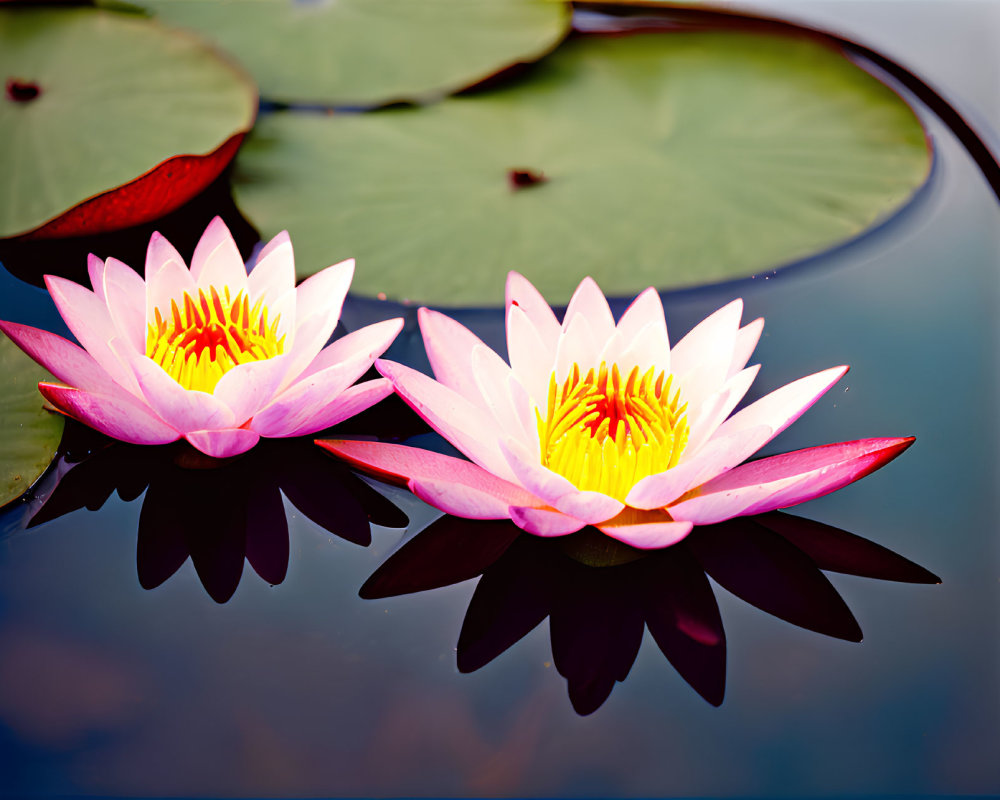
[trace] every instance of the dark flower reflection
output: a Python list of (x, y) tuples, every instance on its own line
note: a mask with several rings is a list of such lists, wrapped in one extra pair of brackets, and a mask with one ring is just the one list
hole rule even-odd
[[(137, 567), (139, 583), (146, 589), (154, 589), (176, 573), (189, 556), (206, 591), (219, 604), (231, 599), (241, 579), (245, 559), (262, 579), (275, 586), (284, 580), (289, 562), (289, 534), (282, 494), (305, 516), (331, 533), (362, 547), (371, 543), (370, 523), (397, 528), (407, 525), (407, 516), (386, 498), (316, 447), (310, 439), (265, 439), (245, 455), (224, 462), (208, 458), (181, 442), (161, 447), (136, 446), (99, 438), (85, 429), (76, 435), (88, 439), (83, 458), (65, 474), (29, 523), (30, 528), (81, 508), (99, 510), (115, 490), (124, 501), (132, 501), (145, 491), (138, 526)], [(67, 458), (74, 460), (71, 448)]]
[(697, 528), (684, 542), (664, 550), (642, 553), (587, 530), (563, 539), (546, 539), (524, 534), (509, 522), (477, 522), (444, 516), (402, 547), (370, 577), (359, 592), (363, 598), (374, 599), (437, 588), (481, 575), (464, 620), (456, 650), (459, 671), (474, 672), (501, 654), (548, 617), (554, 665), (567, 682), (571, 704), (580, 715), (590, 714), (605, 702), (617, 682), (624, 681), (638, 653), (645, 627), (682, 678), (710, 704), (721, 705), (725, 693), (726, 641), (718, 606), (708, 577), (753, 606), (800, 627), (845, 640), (861, 641), (862, 632), (852, 613), (821, 570), (911, 583), (940, 583), (934, 574), (878, 544), (821, 523), (777, 512)]

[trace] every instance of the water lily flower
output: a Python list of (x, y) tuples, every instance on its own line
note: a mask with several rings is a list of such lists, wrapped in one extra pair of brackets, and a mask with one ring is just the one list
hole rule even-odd
[(167, 239), (154, 232), (148, 247), (144, 278), (113, 257), (103, 261), (92, 254), (87, 265), (93, 291), (61, 277), (45, 276), (46, 284), (59, 312), (82, 347), (52, 333), (12, 322), (0, 322), (0, 330), (63, 383), (39, 383), (40, 391), (58, 410), (114, 438), (136, 444), (164, 444), (182, 438), (210, 457), (229, 457), (249, 450), (262, 437), (285, 437), (311, 434), (364, 410), (393, 392), (385, 377), (353, 385), (391, 343), (403, 325), (401, 319), (388, 320), (356, 330), (323, 348), (336, 326), (355, 268), (351, 259), (324, 269), (296, 287), (292, 246), (286, 231), (277, 235), (262, 250), (250, 275), (223, 220), (214, 218), (196, 246), (190, 271)]
[(764, 326), (761, 318), (741, 327), (742, 302), (737, 299), (706, 318), (671, 348), (660, 297), (652, 288), (640, 294), (616, 324), (598, 284), (588, 277), (578, 286), (561, 323), (536, 289), (522, 275), (511, 273), (506, 286), (506, 328), (509, 365), (465, 327), (433, 309), (420, 308), (419, 322), (435, 380), (406, 366), (383, 360), (375, 364), (406, 402), (470, 461), (398, 445), (349, 441), (320, 441), (322, 446), (375, 475), (403, 480), (417, 496), (446, 513), (477, 519), (511, 518), (521, 529), (542, 536), (561, 536), (590, 525), (636, 548), (662, 548), (683, 539), (694, 527), (791, 506), (843, 487), (885, 464), (909, 446), (913, 438), (878, 438), (826, 445), (742, 463), (790, 425), (848, 370), (839, 366), (796, 380), (733, 413), (758, 373), (759, 365), (746, 367)]

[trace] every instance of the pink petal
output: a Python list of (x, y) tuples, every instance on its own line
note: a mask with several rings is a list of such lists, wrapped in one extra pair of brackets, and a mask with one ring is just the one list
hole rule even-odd
[(724, 473), (740, 464), (762, 447), (764, 442), (770, 438), (770, 429), (765, 426), (739, 431), (724, 438), (718, 438), (708, 443), (695, 457), (664, 472), (651, 475), (637, 482), (626, 498), (626, 505), (639, 509), (650, 509), (663, 508), (692, 488), (700, 485)]
[(512, 370), (527, 391), (532, 401), (540, 408), (546, 409), (549, 384), (555, 365), (555, 355), (554, 344), (557, 340), (558, 334), (552, 339), (553, 347), (549, 345), (532, 323), (523, 308), (517, 305), (513, 305), (508, 308), (506, 322), (508, 355)]
[[(637, 296), (622, 316), (617, 326), (617, 330), (626, 342), (640, 338), (645, 338), (646, 330), (649, 325), (656, 325), (656, 335), (666, 341), (669, 352), (669, 343), (664, 311), (659, 294), (654, 288), (650, 287)], [(669, 372), (669, 361), (662, 367)]]
[(209, 287), (215, 287), (222, 295), (224, 287), (229, 289), (231, 298), (247, 288), (247, 274), (244, 262), (229, 230), (220, 217), (214, 217), (198, 242), (192, 260), (191, 275), (199, 288), (207, 291)]
[(760, 369), (760, 365), (754, 365), (729, 378), (722, 391), (703, 406), (698, 417), (692, 420), (689, 436), (684, 455), (697, 453), (719, 428), (746, 394)]
[(106, 299), (103, 293), (105, 262), (91, 252), (88, 256), (88, 275), (94, 292), (102, 301), (106, 303)]
[(532, 507), (521, 507), (512, 505), (509, 509), (511, 519), (520, 528), (535, 535), (550, 537), (567, 535), (583, 528), (586, 523), (555, 510)]
[(217, 383), (212, 393), (214, 397), (230, 409), (234, 418), (234, 426), (239, 427), (248, 420), (260, 409), (266, 406), (275, 396), (288, 368), (287, 356), (277, 356), (269, 359), (237, 365), (224, 374)]
[[(186, 264), (175, 248), (171, 245), (169, 241), (158, 232), (153, 232), (147, 248), (144, 276), (148, 287), (154, 275), (171, 262), (180, 267), (189, 274)], [(195, 285), (192, 280), (192, 287)]]
[(64, 413), (99, 431), (119, 440), (135, 444), (163, 444), (177, 440), (180, 434), (146, 408), (122, 395), (113, 397), (49, 383), (39, 383), (39, 389), (45, 398)]
[(680, 386), (682, 399), (693, 409), (698, 409), (706, 399), (720, 390), (728, 377), (742, 313), (742, 300), (737, 299), (715, 312), (699, 324), (675, 345), (671, 353), (671, 366), (676, 379), (675, 386)]
[(334, 325), (330, 328), (331, 333), (339, 319), (343, 303), (351, 283), (355, 267), (354, 259), (350, 259), (326, 268), (307, 279), (297, 287), (297, 315), (301, 320), (315, 314), (322, 314), (331, 317)]
[(322, 350), (301, 374), (300, 380), (338, 363), (360, 358), (367, 363), (365, 370), (372, 365), (377, 358), (381, 356), (397, 336), (403, 326), (403, 318), (394, 318), (363, 327), (336, 340)]
[(0, 322), (0, 329), (29, 356), (44, 367), (59, 380), (73, 387), (100, 394), (111, 394), (123, 391), (88, 353), (75, 344), (53, 333), (17, 323)]
[[(184, 308), (183, 298), (185, 294), (197, 299), (198, 291), (190, 272), (166, 240), (158, 234), (154, 234), (151, 240), (147, 259), (146, 284), (146, 325), (153, 324), (156, 318), (154, 310), (159, 309), (162, 317), (167, 318), (171, 315), (171, 301), (175, 301), (180, 309)], [(156, 267), (153, 258), (163, 258)], [(175, 256), (170, 256), (166, 249)]]
[(252, 431), (240, 428), (228, 428), (230, 429), (192, 431), (185, 434), (185, 438), (190, 444), (203, 453), (216, 458), (228, 458), (249, 451), (259, 440), (259, 435)]
[[(261, 409), (254, 414), (249, 427), (266, 437), (282, 437), (290, 435), (292, 431), (308, 427), (310, 422), (324, 407), (333, 402), (352, 384), (364, 367), (351, 362), (342, 362), (294, 383)], [(364, 365), (363, 359), (356, 359)], [(323, 429), (318, 427), (312, 430)]]
[(587, 322), (595, 342), (601, 345), (610, 339), (615, 330), (615, 323), (606, 299), (596, 282), (589, 276), (583, 279), (574, 293), (567, 308), (562, 327), (563, 332), (567, 331), (574, 315), (581, 315)]
[(911, 437), (861, 440), (815, 447), (763, 459), (740, 466), (700, 487), (696, 496), (671, 506), (668, 510), (674, 518), (687, 520), (697, 524), (713, 524), (737, 516), (757, 514), (794, 505), (827, 494), (869, 474), (897, 456), (915, 441)]
[(560, 325), (551, 308), (541, 295), (529, 281), (517, 272), (512, 271), (508, 273), (505, 294), (505, 306), (508, 312), (513, 305), (521, 308), (547, 348), (553, 350), (561, 329)]
[(729, 370), (729, 375), (734, 375), (745, 367), (758, 343), (764, 327), (764, 318), (758, 318), (739, 329), (737, 334), (735, 346), (733, 352), (733, 358)]
[(140, 356), (132, 359), (131, 366), (143, 395), (151, 409), (168, 424), (185, 434), (190, 431), (215, 430), (234, 427), (236, 417), (227, 406), (212, 395), (201, 391), (185, 389), (156, 363), (146, 356)]
[(80, 344), (97, 362), (114, 381), (132, 393), (138, 393), (138, 387), (130, 368), (115, 355), (108, 343), (116, 337), (116, 330), (105, 305), (96, 294), (73, 282), (54, 276), (45, 276), (45, 283), (61, 315)]
[(685, 538), (693, 528), (693, 523), (686, 521), (672, 521), (667, 514), (646, 513), (647, 521), (642, 521), (642, 515), (627, 512), (620, 516), (623, 521), (612, 520), (596, 527), (605, 534), (638, 549), (653, 549), (664, 548), (675, 544)]
[(418, 319), (423, 340), (430, 364), (437, 380), (460, 394), (473, 404), (480, 405), (484, 399), (479, 390), (472, 362), (473, 352), (478, 347), (487, 348), (481, 339), (455, 320), (445, 315), (427, 308), (419, 308)]
[(451, 483), (498, 499), (507, 505), (532, 506), (540, 505), (538, 499), (522, 488), (493, 474), (470, 462), (430, 451), (395, 444), (360, 441), (332, 440), (317, 440), (317, 444), (365, 471), (382, 478), (395, 479), (413, 480), (423, 483)]
[(662, 370), (669, 375), (671, 361), (669, 343), (664, 323), (661, 319), (659, 322), (650, 322), (628, 341), (621, 332), (616, 332), (598, 360), (617, 364), (622, 373), (626, 375), (635, 367), (639, 367), (641, 373), (645, 373), (648, 368), (652, 366), (658, 371)]
[(259, 253), (255, 266), (248, 276), (247, 281), (251, 304), (262, 298), (265, 305), (269, 306), (281, 297), (295, 288), (295, 273), (293, 248), (287, 231), (281, 231)]
[(578, 365), (584, 374), (589, 368), (598, 366), (597, 357), (602, 349), (594, 337), (586, 317), (578, 314), (571, 317), (567, 316), (568, 323), (558, 342), (556, 350), (554, 372), (557, 382), (563, 382), (570, 374), (574, 365)]
[(352, 417), (376, 404), (393, 393), (392, 383), (382, 377), (349, 387), (333, 401), (318, 409), (311, 418), (287, 435), (292, 436), (301, 436), (308, 435), (332, 426)]
[(602, 522), (616, 516), (624, 507), (623, 503), (600, 492), (579, 490), (570, 481), (545, 467), (524, 446), (513, 440), (500, 442), (500, 447), (519, 483), (530, 492), (557, 510), (590, 524)]
[(777, 436), (796, 420), (838, 381), (848, 370), (848, 366), (840, 366), (822, 371), (792, 382), (768, 394), (736, 413), (722, 424), (715, 433), (716, 436), (726, 436), (738, 430), (765, 425), (772, 430), (771, 438)]
[(142, 278), (123, 262), (113, 258), (107, 258), (103, 275), (103, 286), (100, 294), (104, 297), (111, 318), (119, 334), (137, 353), (145, 353), (146, 343), (146, 321), (145, 317), (146, 287)]
[[(513, 375), (509, 366), (493, 351), (485, 345), (479, 344), (472, 350), (471, 369), (480, 398), (480, 405), (492, 415), (499, 429), (521, 441), (537, 441), (537, 426), (532, 419), (531, 410), (531, 401), (526, 392)], [(531, 421), (527, 429), (523, 423), (526, 419)]]
[(411, 491), (423, 501), (448, 514), (471, 519), (505, 519), (511, 517), (508, 510), (509, 504), (492, 494), (454, 482), (411, 479), (408, 484)]
[(489, 471), (507, 480), (514, 480), (514, 476), (497, 443), (497, 433), (491, 425), (491, 417), (483, 410), (473, 405), (460, 394), (417, 371), (391, 361), (377, 360), (375, 366), (381, 373), (392, 381), (396, 391), (410, 407), (433, 428), (473, 461)]

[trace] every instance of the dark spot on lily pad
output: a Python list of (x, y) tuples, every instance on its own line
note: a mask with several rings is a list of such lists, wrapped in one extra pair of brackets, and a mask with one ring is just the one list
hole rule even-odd
[(518, 190), (533, 186), (547, 181), (549, 179), (540, 171), (536, 171), (529, 169), (512, 168), (508, 170), (507, 175), (509, 184), (512, 190)]
[(35, 82), (14, 78), (9, 78), (6, 82), (6, 96), (10, 101), (22, 103), (29, 102), (36, 99), (41, 93), (41, 87)]

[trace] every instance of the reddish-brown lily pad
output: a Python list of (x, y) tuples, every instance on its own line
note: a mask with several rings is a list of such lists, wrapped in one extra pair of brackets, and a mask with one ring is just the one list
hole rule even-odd
[(4, 177), (4, 191), (0, 193), (0, 237), (64, 237), (115, 230), (155, 219), (187, 202), (214, 180), (233, 156), (256, 116), (257, 92), (249, 78), (199, 39), (135, 15), (88, 8), (49, 8), (0, 6), (0, 142), (0, 172)]

